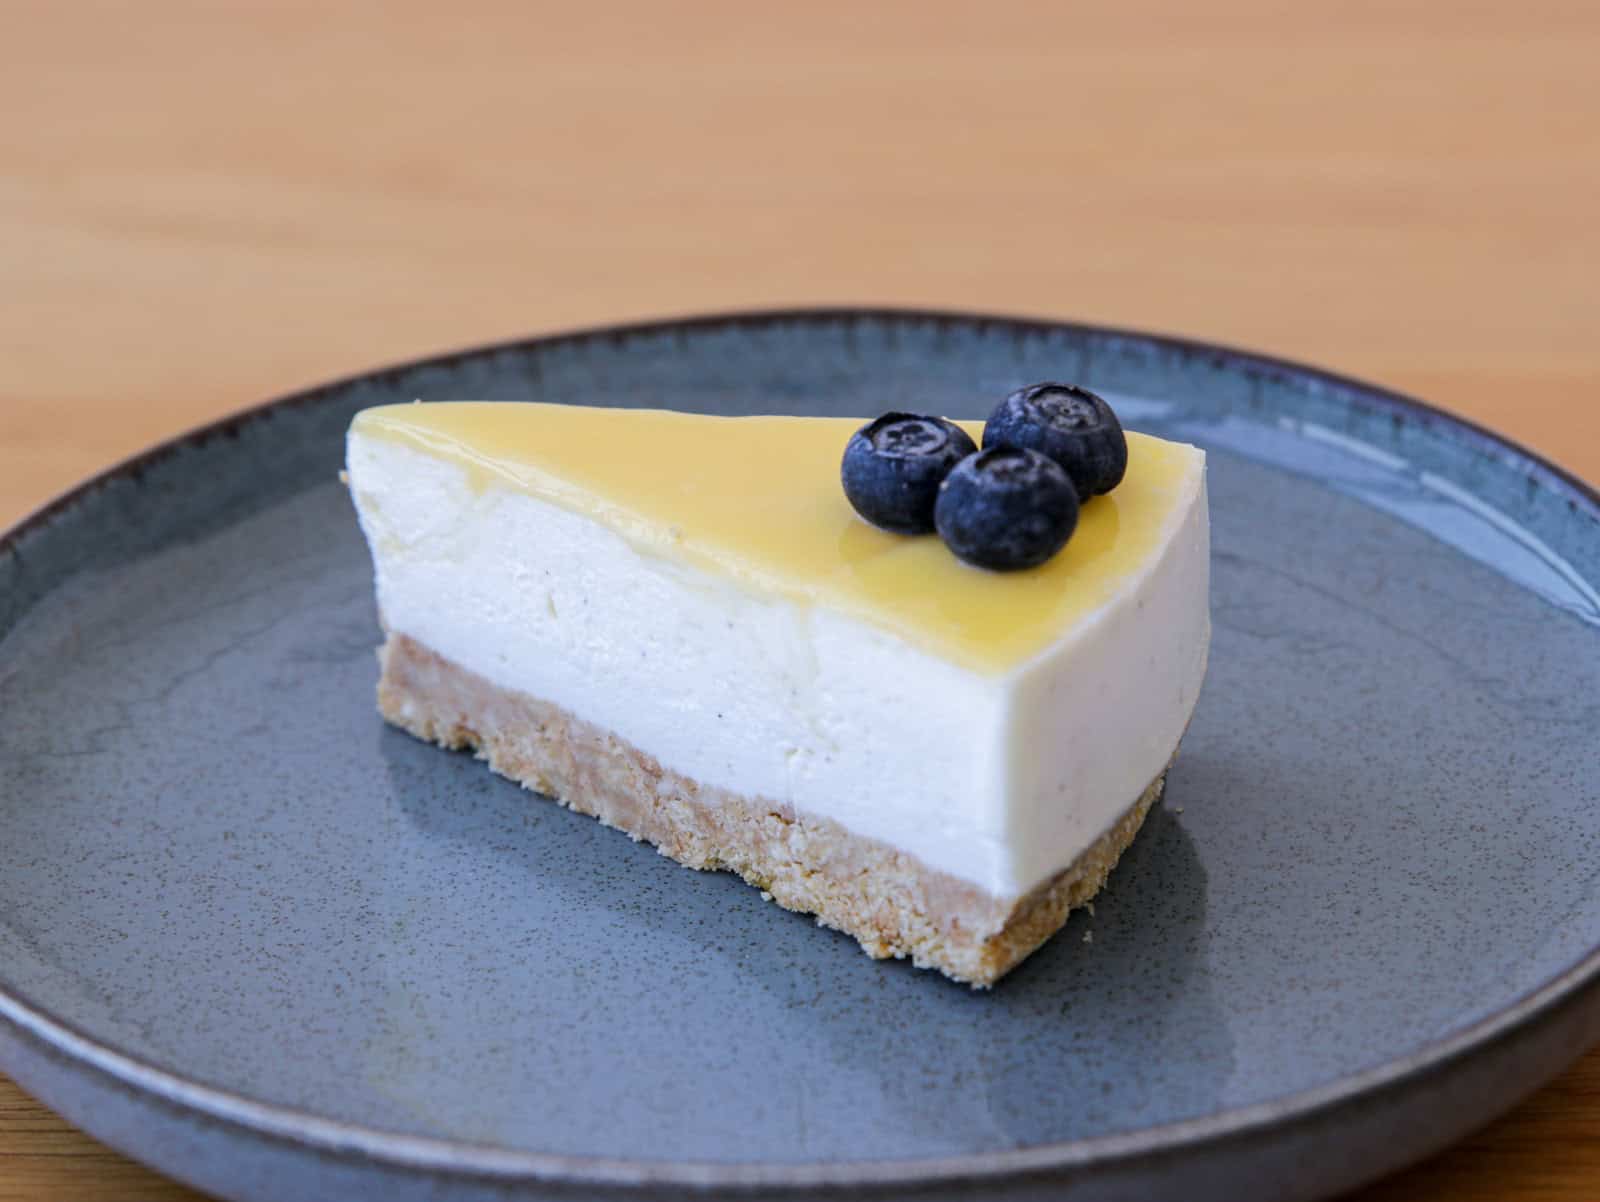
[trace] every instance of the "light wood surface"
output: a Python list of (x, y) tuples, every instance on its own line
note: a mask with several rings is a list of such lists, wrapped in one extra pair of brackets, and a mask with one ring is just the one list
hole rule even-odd
[[(1105, 321), (1206, 337), (1321, 363), (1409, 391), (1510, 433), (1592, 480), (1600, 471), (1600, 4), (1280, 3), (1240, 0), (1161, 4), (722, 4), (74, 3), (0, 1), (0, 525), (113, 459), (218, 414), (319, 379), (454, 345), (600, 321), (747, 305), (870, 302), (985, 309)], [(1509, 1116), (1439, 1159), (1360, 1195), (1364, 1201), (1600, 1198), (1600, 1053)], [(0, 1200), (193, 1197), (77, 1133), (0, 1078)]]

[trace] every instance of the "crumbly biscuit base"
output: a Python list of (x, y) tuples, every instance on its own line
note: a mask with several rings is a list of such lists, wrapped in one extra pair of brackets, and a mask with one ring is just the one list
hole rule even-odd
[(470, 749), (498, 773), (643, 841), (679, 863), (695, 869), (733, 871), (785, 908), (814, 915), (819, 923), (849, 933), (873, 958), (904, 957), (976, 987), (987, 987), (1026, 958), (1062, 926), (1071, 911), (1096, 895), (1163, 790), (1164, 771), (1105, 833), (1065, 870), (1020, 898), (999, 898), (875, 839), (853, 834), (833, 820), (795, 812), (791, 806), (706, 785), (665, 769), (651, 755), (552, 704), (493, 684), (404, 635), (391, 634), (380, 652), (379, 710), (388, 721), (417, 737), (453, 749)]

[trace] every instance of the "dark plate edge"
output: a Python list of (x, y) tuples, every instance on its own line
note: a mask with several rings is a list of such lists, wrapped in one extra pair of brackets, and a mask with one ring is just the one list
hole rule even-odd
[[(598, 1186), (679, 1186), (695, 1189), (939, 1186), (1074, 1171), (1229, 1143), (1276, 1129), (1336, 1122), (1344, 1112), (1450, 1075), (1470, 1056), (1504, 1049), (1541, 1020), (1560, 1018), (1582, 1037), (1571, 1056), (1600, 1034), (1600, 1016), (1586, 1013), (1600, 1004), (1600, 946), (1540, 985), (1480, 1021), (1395, 1060), (1288, 1097), (1133, 1132), (978, 1155), (910, 1161), (858, 1161), (827, 1165), (646, 1161), (569, 1157), (385, 1132), (266, 1103), (202, 1084), (115, 1050), (0, 984), (0, 1017), (19, 1035), (135, 1094), (148, 1094), (180, 1111), (313, 1151), (457, 1177)], [(1391, 390), (1296, 362), (1187, 338), (1067, 321), (915, 308), (822, 306), (753, 310), (628, 322), (484, 344), (353, 374), (257, 404), (175, 436), (119, 462), (48, 501), (0, 534), (0, 554), (17, 551), (25, 538), (118, 477), (138, 478), (168, 457), (222, 437), (235, 437), (242, 426), (279, 410), (304, 406), (358, 383), (486, 355), (531, 350), (547, 344), (607, 340), (727, 326), (756, 327), (787, 323), (870, 321), (994, 326), (1022, 334), (1067, 334), (1140, 343), (1259, 378), (1308, 382), (1345, 391), (1356, 402), (1426, 428), (1444, 428), (1479, 452), (1515, 467), (1537, 485), (1564, 497), (1570, 510), (1584, 509), (1600, 526), (1600, 491), (1534, 451), (1469, 420)], [(1483, 1109), (1479, 1122), (1515, 1103), (1513, 1096)]]

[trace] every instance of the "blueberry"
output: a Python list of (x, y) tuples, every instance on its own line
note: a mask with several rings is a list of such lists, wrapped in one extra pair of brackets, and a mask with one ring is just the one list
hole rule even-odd
[(934, 508), (939, 485), (952, 467), (977, 449), (971, 437), (961, 428), (942, 418), (893, 412), (883, 415), (856, 432), (847, 444), (841, 466), (842, 486), (853, 507), (865, 520), (885, 530), (906, 534), (930, 533), (934, 528)]
[(1122, 481), (1127, 465), (1127, 441), (1116, 414), (1101, 397), (1077, 386), (1046, 382), (1015, 391), (997, 406), (985, 426), (982, 446), (1014, 446), (1037, 450), (1057, 462), (1073, 480), (1080, 502), (1112, 490)]
[(1069, 539), (1078, 521), (1079, 501), (1071, 479), (1057, 463), (1034, 450), (1011, 447), (993, 447), (966, 458), (951, 471), (940, 488), (935, 511), (936, 528), (952, 552), (967, 563), (994, 570), (1011, 570), (1038, 566), (1052, 557)]

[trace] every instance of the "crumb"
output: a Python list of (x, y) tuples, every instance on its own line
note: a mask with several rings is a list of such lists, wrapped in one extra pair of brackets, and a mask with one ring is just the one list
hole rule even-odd
[(1093, 942), (1093, 935), (1092, 931), (1086, 931), (1082, 941), (1087, 944)]
[(1184, 807), (1180, 806), (1176, 806), (1174, 810), (1175, 813), (1180, 814), (1184, 813)]

